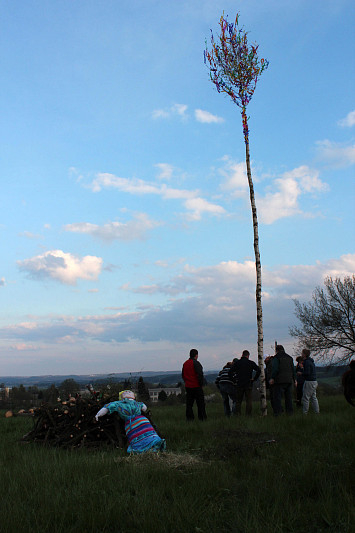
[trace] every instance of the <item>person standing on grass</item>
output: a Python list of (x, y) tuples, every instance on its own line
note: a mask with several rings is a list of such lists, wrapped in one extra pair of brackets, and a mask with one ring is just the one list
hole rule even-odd
[(229, 371), (229, 375), (233, 380), (233, 375), (236, 374), (236, 384), (237, 388), (236, 393), (236, 402), (235, 415), (241, 415), (241, 406), (244, 396), (246, 401), (246, 415), (251, 417), (252, 411), (252, 392), (253, 384), (259, 377), (261, 371), (258, 365), (249, 359), (250, 354), (248, 350), (243, 350), (241, 359), (234, 359), (231, 367)]
[(185, 384), (186, 396), (186, 418), (188, 422), (194, 419), (193, 405), (196, 400), (198, 415), (198, 419), (202, 421), (207, 419), (205, 407), (204, 393), (203, 390), (204, 381), (203, 368), (198, 359), (198, 349), (191, 349), (189, 359), (184, 362), (182, 370), (182, 378)]
[(219, 373), (215, 381), (215, 385), (216, 384), (221, 394), (223, 400), (224, 412), (227, 417), (231, 416), (230, 399), (232, 402), (232, 413), (235, 414), (236, 408), (236, 380), (234, 375), (230, 377), (229, 375), (229, 371), (232, 365), (232, 362), (228, 362)]
[(272, 361), (274, 356), (267, 355), (265, 358), (265, 371), (266, 385), (266, 389), (269, 390), (269, 396), (272, 409), (273, 409), (274, 395), (274, 385), (270, 385), (270, 382), (272, 370)]
[(343, 388), (344, 396), (346, 400), (350, 405), (355, 406), (353, 400), (355, 397), (355, 358), (349, 362), (349, 369), (343, 373), (342, 378), (342, 384)]
[(316, 395), (316, 391), (318, 384), (316, 376), (316, 370), (314, 360), (310, 356), (310, 350), (304, 348), (302, 351), (304, 384), (303, 389), (302, 403), (303, 405), (303, 414), (308, 414), (309, 408), (309, 404), (311, 401), (312, 408), (316, 414), (319, 414), (319, 405), (318, 400)]
[(295, 358), (297, 363), (296, 368), (296, 377), (297, 381), (296, 392), (296, 405), (299, 407), (303, 406), (302, 405), (302, 401), (304, 380), (303, 363), (303, 356), (299, 356)]
[(296, 384), (296, 376), (295, 369), (292, 357), (287, 354), (282, 345), (276, 345), (276, 353), (272, 361), (271, 379), (269, 381), (270, 385), (274, 386), (274, 395), (273, 406), (274, 416), (278, 416), (283, 412), (282, 405), (282, 396), (284, 396), (286, 413), (289, 415), (293, 415), (293, 409), (292, 396), (293, 384)]

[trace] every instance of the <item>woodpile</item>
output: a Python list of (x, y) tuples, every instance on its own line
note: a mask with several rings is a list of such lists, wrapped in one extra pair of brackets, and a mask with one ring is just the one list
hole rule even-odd
[(94, 398), (81, 398), (67, 400), (54, 405), (45, 404), (34, 410), (34, 428), (21, 439), (26, 442), (34, 442), (42, 444), (67, 448), (78, 447), (100, 447), (104, 445), (123, 448), (126, 446), (126, 437), (124, 429), (124, 421), (115, 413), (109, 416), (101, 417), (97, 423), (94, 416), (105, 404), (115, 399), (106, 398), (101, 400)]

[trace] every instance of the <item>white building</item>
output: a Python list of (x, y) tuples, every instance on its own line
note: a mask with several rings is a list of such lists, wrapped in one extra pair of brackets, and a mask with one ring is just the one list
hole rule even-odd
[(176, 388), (160, 388), (148, 389), (149, 391), (150, 400), (153, 402), (157, 402), (158, 400), (159, 392), (164, 391), (168, 396), (173, 394), (177, 396), (177, 395), (181, 394), (181, 389), (182, 388), (178, 387)]

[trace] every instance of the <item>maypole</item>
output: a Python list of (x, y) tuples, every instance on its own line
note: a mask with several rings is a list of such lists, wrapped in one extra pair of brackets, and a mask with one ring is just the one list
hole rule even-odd
[(258, 346), (258, 363), (261, 371), (260, 378), (260, 398), (262, 415), (267, 415), (266, 387), (264, 367), (263, 340), (262, 291), (262, 282), (261, 263), (259, 245), (258, 224), (257, 213), (250, 161), (249, 138), (247, 107), (254, 93), (259, 76), (266, 70), (269, 64), (268, 60), (258, 58), (258, 45), (248, 43), (247, 32), (238, 26), (239, 15), (237, 14), (234, 24), (227, 21), (223, 14), (219, 21), (221, 32), (216, 42), (211, 29), (211, 52), (207, 48), (207, 41), (204, 56), (205, 63), (209, 62), (210, 78), (216, 87), (218, 92), (226, 93), (240, 109), (242, 117), (242, 122), (246, 154), (246, 164), (252, 214), (256, 276), (256, 299)]

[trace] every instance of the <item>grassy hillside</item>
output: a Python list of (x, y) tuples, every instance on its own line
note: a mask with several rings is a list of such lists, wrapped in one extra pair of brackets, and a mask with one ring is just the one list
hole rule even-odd
[(2, 497), (0, 501), (1, 533), (43, 532), (58, 533), (137, 533), (182, 533), (262, 533), (311, 532), (349, 533), (354, 522), (354, 410), (341, 396), (320, 398), (321, 414), (304, 416), (298, 410), (293, 417), (259, 417), (259, 405), (255, 402), (253, 416), (227, 419), (223, 416), (222, 401), (207, 404), (208, 421), (185, 423), (184, 405), (153, 407), (153, 418), (167, 440), (167, 454), (128, 457), (122, 450), (103, 449), (92, 451), (86, 449), (62, 450), (21, 443), (20, 438), (33, 426), (30, 418), (0, 418), (0, 460)]

